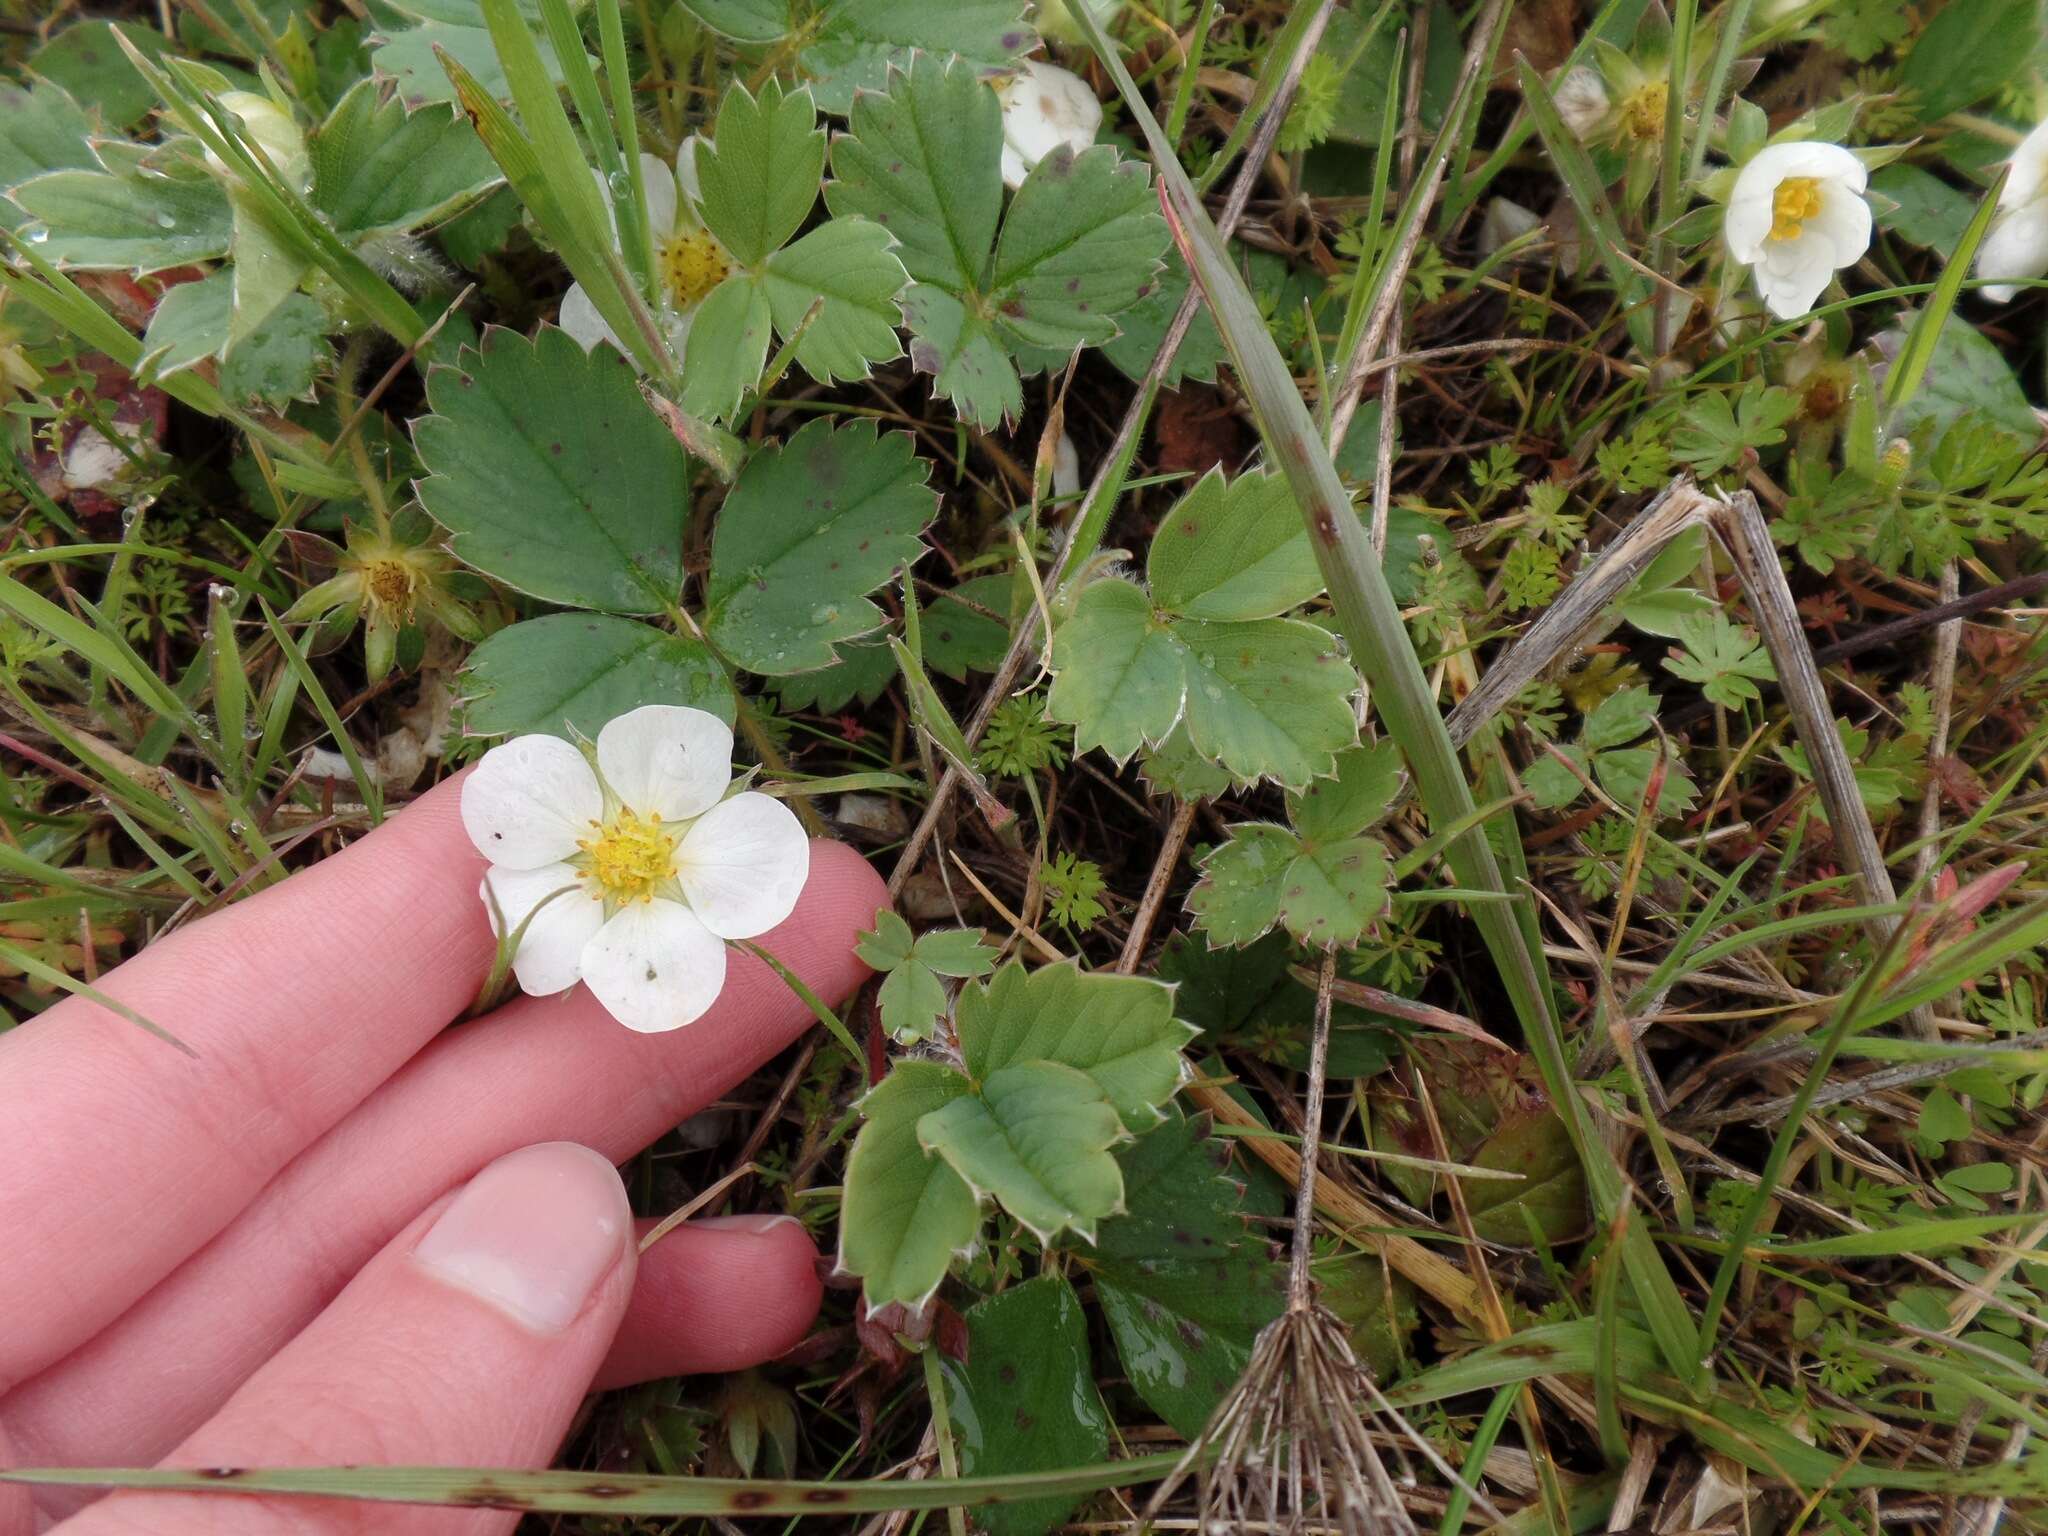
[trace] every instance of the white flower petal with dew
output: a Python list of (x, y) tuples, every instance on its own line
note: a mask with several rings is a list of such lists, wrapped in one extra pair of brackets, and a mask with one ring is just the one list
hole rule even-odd
[(526, 871), (569, 860), (603, 812), (603, 800), (595, 774), (577, 748), (556, 737), (536, 735), (515, 738), (488, 752), (463, 785), (460, 811), (472, 843), (495, 865)]
[(590, 898), (574, 868), (564, 862), (526, 871), (497, 866), (487, 871), (483, 885), (487, 908), (494, 902), (504, 934), (518, 933), (525, 924), (514, 960), (514, 973), (523, 991), (533, 995), (550, 995), (571, 988), (581, 977), (581, 958), (584, 948), (605, 923), (602, 904)]
[(2012, 154), (1998, 204), (1999, 211), (1978, 252), (1974, 270), (1977, 277), (1991, 281), (1979, 291), (1992, 303), (2009, 303), (2020, 291), (2015, 283), (2048, 275), (2048, 120), (2029, 133)]
[(732, 732), (716, 715), (686, 706), (646, 705), (614, 718), (600, 730), (596, 743), (599, 770), (608, 788), (626, 805), (642, 815), (657, 814), (667, 823), (703, 815), (721, 800), (731, 780)]
[[(1766, 145), (1740, 169), (1724, 220), (1724, 236), (1733, 259), (1752, 268), (1758, 290), (1772, 314), (1788, 321), (1809, 312), (1836, 270), (1854, 264), (1869, 246), (1871, 213), (1864, 196), (1868, 174), (1859, 158), (1842, 146), (1816, 140)], [(1812, 199), (1810, 210), (1781, 216), (1780, 200), (1789, 190)]]
[(723, 988), (727, 966), (725, 945), (681, 903), (657, 899), (628, 905), (612, 916), (585, 946), (581, 958), (583, 980), (607, 1011), (627, 1028), (644, 1033), (668, 1031), (696, 1021), (713, 1005)]
[(1061, 67), (1037, 61), (1023, 60), (1017, 74), (997, 88), (1002, 104), (1003, 135), (1002, 176), (1012, 189), (1021, 187), (1031, 168), (1063, 144), (1078, 153), (1092, 146), (1104, 115), (1100, 100), (1081, 78)]
[(753, 938), (777, 926), (792, 913), (808, 875), (809, 841), (796, 817), (784, 803), (762, 793), (746, 792), (727, 800), (692, 824), (677, 850), (677, 878), (692, 909), (711, 931), (726, 939)]

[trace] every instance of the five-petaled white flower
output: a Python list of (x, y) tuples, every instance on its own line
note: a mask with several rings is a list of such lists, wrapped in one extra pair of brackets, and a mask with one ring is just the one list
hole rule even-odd
[(1808, 313), (1837, 270), (1856, 262), (1869, 247), (1873, 215), (1864, 195), (1868, 173), (1856, 155), (1838, 145), (1813, 140), (1766, 145), (1741, 168), (1733, 188), (1725, 219), (1725, 236), (1733, 259), (1753, 267), (1759, 293), (1773, 316), (1789, 321)]
[[(698, 136), (692, 135), (681, 144), (673, 170), (655, 157), (642, 153), (640, 159), (657, 299), (657, 317), (673, 350), (680, 358), (696, 308), (731, 272), (732, 260), (718, 239), (705, 227), (698, 211), (701, 197), (695, 159)], [(587, 349), (604, 340), (630, 355), (579, 283), (572, 285), (561, 302), (559, 325)], [(608, 214), (612, 205), (602, 175), (593, 170)]]
[(790, 916), (808, 876), (809, 842), (795, 816), (782, 802), (759, 792), (730, 793), (732, 732), (717, 716), (692, 708), (650, 704), (615, 718), (598, 732), (594, 765), (579, 747), (545, 734), (515, 737), (488, 752), (462, 787), (461, 813), (470, 838), (490, 862), (481, 893), (507, 932), (520, 934), (512, 969), (524, 991), (538, 996), (561, 992), (581, 980), (616, 1019), (640, 1033), (671, 1030), (700, 1018), (722, 991), (727, 963), (725, 941), (759, 936)]
[(1078, 154), (1092, 145), (1103, 118), (1102, 104), (1085, 82), (1072, 72), (1046, 62), (1023, 60), (1016, 74), (997, 88), (1002, 105), (1004, 143), (1001, 158), (1003, 180), (1013, 189), (1021, 187), (1031, 168), (1063, 144)]
[(2020, 143), (2009, 161), (2009, 172), (1999, 199), (1998, 212), (1979, 249), (1975, 268), (1979, 278), (2009, 280), (1990, 283), (1980, 290), (1988, 300), (2007, 304), (2019, 291), (2014, 282), (2048, 275), (2048, 121), (2041, 123)]

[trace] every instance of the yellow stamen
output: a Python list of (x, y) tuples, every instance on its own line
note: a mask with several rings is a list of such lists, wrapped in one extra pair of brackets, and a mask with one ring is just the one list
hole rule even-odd
[(661, 280), (671, 302), (678, 310), (687, 310), (703, 300), (721, 283), (731, 270), (731, 264), (715, 237), (702, 230), (681, 230), (659, 246), (658, 258)]
[(1822, 210), (1821, 182), (1817, 177), (1790, 177), (1780, 181), (1773, 195), (1773, 221), (1769, 238), (1779, 241), (1796, 240), (1802, 236), (1804, 222), (1817, 216)]
[(1629, 138), (1639, 141), (1661, 140), (1668, 106), (1669, 87), (1666, 81), (1654, 81), (1645, 84), (1625, 98), (1619, 113), (1624, 131)]
[(599, 826), (597, 835), (578, 844), (586, 858), (585, 871), (607, 902), (617, 904), (652, 900), (657, 888), (673, 877), (676, 838), (662, 827), (658, 813), (644, 819), (630, 809), (621, 808), (610, 821)]
[(373, 558), (362, 565), (362, 577), (366, 594), (374, 606), (394, 612), (404, 622), (410, 622), (418, 585), (414, 568), (404, 560), (392, 558)]

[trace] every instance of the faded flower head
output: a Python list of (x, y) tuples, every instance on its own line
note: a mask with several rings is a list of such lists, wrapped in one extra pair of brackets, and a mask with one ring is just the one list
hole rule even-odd
[(1868, 173), (1859, 158), (1840, 145), (1811, 140), (1767, 145), (1742, 166), (1734, 184), (1723, 227), (1732, 258), (1752, 267), (1760, 296), (1772, 314), (1781, 320), (1793, 320), (1809, 312), (1837, 270), (1855, 263), (1870, 246), (1872, 211), (1864, 196)]
[(998, 86), (1003, 122), (1002, 176), (1010, 188), (1020, 188), (1032, 167), (1063, 144), (1078, 154), (1092, 145), (1103, 117), (1102, 104), (1084, 81), (1070, 71), (1048, 63), (1026, 59), (1012, 78)]
[[(681, 144), (673, 169), (655, 157), (642, 153), (640, 160), (660, 324), (673, 350), (680, 356), (697, 308), (733, 269), (730, 255), (704, 224), (698, 212), (701, 196), (695, 158), (699, 137), (693, 134)], [(587, 349), (604, 340), (631, 355), (579, 284), (572, 285), (561, 302), (560, 326)], [(609, 212), (611, 195), (602, 176), (594, 171), (602, 200)]]
[(392, 518), (348, 523), (343, 548), (308, 532), (292, 531), (290, 541), (305, 560), (330, 574), (306, 590), (283, 616), (286, 622), (312, 622), (311, 649), (318, 653), (339, 645), (360, 619), (364, 626), (365, 666), (371, 681), (380, 681), (395, 666), (409, 672), (424, 655), (428, 630), (436, 625), (465, 642), (482, 640), (485, 628), (472, 604), (489, 596), (487, 584), (461, 568), (436, 539), (433, 525), (417, 507), (408, 506)]
[(2048, 120), (2028, 134), (2010, 157), (2007, 179), (1999, 197), (1998, 212), (1978, 251), (1975, 271), (1980, 278), (2008, 280), (1988, 283), (1981, 291), (1986, 298), (2000, 304), (2009, 302), (2019, 291), (2014, 282), (2048, 276)]
[(611, 1015), (636, 1032), (661, 1032), (692, 1023), (709, 1009), (724, 988), (727, 941), (758, 937), (789, 917), (808, 878), (809, 842), (794, 814), (779, 800), (755, 791), (732, 792), (732, 731), (713, 714), (687, 707), (648, 705), (615, 718), (601, 729), (592, 752), (545, 734), (513, 738), (488, 752), (463, 786), (461, 812), (471, 840), (490, 862), (481, 893), (502, 934), (516, 938), (513, 971), (524, 992), (548, 996), (583, 982)]

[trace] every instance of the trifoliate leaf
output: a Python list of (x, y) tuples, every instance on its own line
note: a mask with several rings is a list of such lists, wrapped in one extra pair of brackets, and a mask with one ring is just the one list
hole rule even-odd
[(908, 923), (892, 912), (879, 913), (875, 930), (862, 936), (856, 947), (862, 961), (887, 976), (877, 996), (883, 1026), (899, 1044), (910, 1044), (929, 1038), (947, 1006), (948, 993), (940, 977), (970, 977), (986, 974), (993, 966), (997, 952), (983, 944), (978, 930), (937, 931), (914, 939)]
[(916, 456), (909, 433), (880, 434), (872, 423), (858, 422), (836, 428), (822, 417), (750, 459), (718, 515), (707, 590), (706, 626), (717, 645), (738, 664), (765, 675), (785, 675), (831, 664), (836, 643), (875, 630), (883, 617), (867, 595), (922, 552), (920, 533), (936, 512), (937, 498), (926, 484), (928, 466)]
[(23, 236), (44, 259), (76, 269), (128, 271), (145, 274), (226, 255), (233, 237), (234, 223), (226, 195), (211, 177), (189, 165), (180, 165), (176, 174), (144, 176), (69, 169), (37, 177), (13, 188), (8, 196), (41, 227), (28, 229)]
[(796, 345), (796, 362), (821, 384), (866, 376), (872, 365), (893, 360), (903, 352), (897, 333), (898, 301), (908, 279), (892, 248), (892, 238), (884, 228), (864, 219), (842, 218), (824, 223), (769, 257), (760, 275), (778, 333), (786, 339), (803, 323), (814, 303), (824, 302)]
[(753, 268), (789, 241), (803, 223), (816, 200), (826, 158), (826, 136), (818, 126), (810, 92), (800, 89), (786, 95), (779, 81), (770, 76), (757, 97), (737, 83), (722, 96), (712, 137), (696, 144), (696, 168), (701, 188), (700, 212), (706, 224), (740, 266)]
[(587, 353), (566, 333), (545, 324), (531, 341), (499, 327), (486, 330), (480, 350), (463, 350), (460, 364), (430, 369), (426, 393), (434, 414), (414, 422), (415, 444), (429, 474), (417, 485), (421, 503), (452, 535), (457, 556), (514, 588), (559, 604), (625, 613), (659, 612), (676, 601), (682, 582), (682, 530), (689, 494), (689, 465), (680, 444), (641, 397), (632, 367), (616, 349), (601, 346)]
[(1103, 1222), (1093, 1251), (1075, 1255), (1095, 1279), (1096, 1293), (1132, 1387), (1178, 1433), (1194, 1440), (1242, 1373), (1259, 1331), (1279, 1314), (1285, 1296), (1285, 1269), (1247, 1217), (1261, 1211), (1239, 1182), (1228, 1176), (1228, 1145), (1210, 1137), (1205, 1121), (1174, 1118), (1115, 1153), (1124, 1175), (1126, 1213)]
[(1278, 924), (1302, 942), (1319, 947), (1354, 944), (1386, 907), (1388, 872), (1383, 848), (1375, 839), (1349, 836), (1326, 842), (1311, 841), (1271, 824), (1255, 823), (1233, 827), (1230, 839), (1212, 851), (1201, 863), (1202, 879), (1189, 896), (1189, 908), (1213, 945), (1248, 945)]
[(839, 1268), (862, 1278), (869, 1308), (896, 1302), (920, 1308), (944, 1277), (955, 1254), (971, 1246), (982, 1222), (976, 1195), (947, 1162), (923, 1149), (918, 1132), (920, 1121), (970, 1092), (965, 1077), (933, 1061), (900, 1060), (887, 1078), (861, 1101), (865, 1120), (847, 1164), (840, 1228)]
[(723, 668), (701, 642), (634, 621), (600, 614), (564, 613), (524, 621), (495, 632), (474, 649), (464, 670), (465, 724), (469, 734), (487, 736), (539, 733), (593, 739), (607, 721), (651, 700), (709, 711), (730, 724), (735, 717), (736, 698)]
[(382, 100), (375, 83), (365, 79), (351, 90), (310, 137), (308, 149), (314, 178), (311, 200), (344, 236), (353, 239), (372, 232), (417, 229), (439, 224), (482, 198), (505, 179), (469, 124), (452, 106), (432, 105), (409, 113), (397, 97)]
[(1321, 593), (1324, 586), (1304, 526), (1284, 476), (1255, 472), (1227, 482), (1219, 467), (1206, 474), (1162, 519), (1148, 555), (1147, 577), (1155, 604), (1168, 612), (1196, 619), (1247, 620), (1278, 616)]
[(981, 1080), (1017, 1063), (1051, 1060), (1081, 1071), (1100, 1085), (1127, 1126), (1136, 1131), (1158, 1121), (1160, 1108), (1180, 1086), (1183, 1069), (1180, 1049), (1195, 1031), (1174, 1017), (1171, 990), (1145, 978), (1082, 972), (1069, 965), (1051, 965), (1029, 972), (1014, 962), (997, 973), (991, 983), (964, 987), (956, 1004), (956, 1029), (969, 1074)]
[(1123, 1122), (1101, 1086), (1087, 1074), (1055, 1060), (1027, 1060), (999, 1069), (980, 1082), (978, 1093), (958, 1097), (916, 1122), (919, 1145), (941, 1157), (978, 1194), (994, 1197), (1007, 1213), (1044, 1241), (1070, 1229), (1093, 1242), (1099, 1221), (1122, 1207), (1122, 1173), (1107, 1148), (1125, 1137)]

